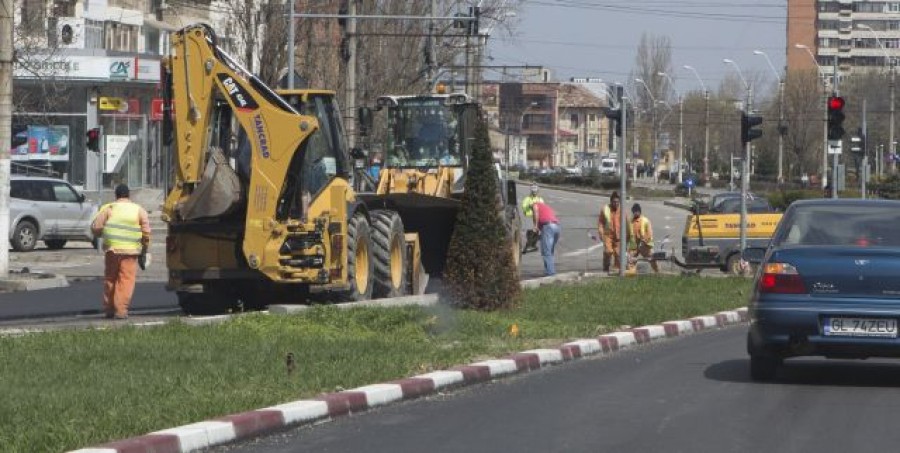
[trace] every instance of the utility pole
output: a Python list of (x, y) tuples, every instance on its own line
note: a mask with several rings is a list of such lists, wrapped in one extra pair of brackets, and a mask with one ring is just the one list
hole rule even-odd
[(890, 85), (890, 113), (889, 136), (889, 143), (891, 162), (891, 173), (896, 172), (896, 161), (894, 158), (894, 153), (896, 152), (895, 141), (895, 132), (894, 128), (895, 116), (895, 72), (896, 74), (895, 65), (895, 60), (892, 59), (890, 68), (891, 72)]
[(683, 149), (683, 97), (680, 97), (679, 104), (679, 164), (677, 181), (680, 185), (683, 181), (684, 156)]
[(784, 124), (784, 95), (785, 81), (783, 76), (779, 82), (779, 105), (778, 142), (778, 165), (777, 180), (778, 184), (784, 184), (783, 165), (783, 153), (784, 135), (786, 131)]
[[(746, 250), (747, 245), (747, 199), (749, 191), (749, 174), (751, 155), (751, 141), (749, 140), (745, 143), (744, 156), (741, 168), (741, 191), (740, 214), (740, 251)], [(752, 110), (753, 94), (752, 85), (747, 84), (747, 102), (746, 111), (748, 116)]]
[[(832, 196), (833, 200), (838, 198), (838, 177), (839, 153), (834, 153), (833, 161)], [(839, 89), (838, 84), (839, 80), (838, 75), (838, 57), (835, 55), (833, 62), (833, 92), (834, 96), (839, 96)]]
[(357, 0), (348, 0), (348, 16), (347, 21), (348, 49), (349, 59), (347, 63), (347, 92), (346, 107), (349, 113), (348, 117), (350, 118), (346, 123), (349, 148), (356, 147), (356, 69), (357, 47)]
[(13, 0), (0, 0), (0, 278), (8, 277), (9, 271), (9, 205), (10, 175), (11, 165), (10, 154), (12, 123), (13, 53)]
[(620, 217), (619, 240), (619, 256), (620, 260), (619, 267), (619, 273), (620, 277), (624, 277), (628, 261), (627, 258), (627, 217), (625, 205), (627, 198), (626, 190), (627, 186), (626, 160), (627, 126), (627, 98), (623, 97), (619, 107), (621, 110), (622, 151), (619, 155), (620, 171), (619, 169), (620, 181), (620, 203), (619, 207)]
[(710, 133), (709, 125), (710, 117), (710, 95), (709, 90), (705, 90), (705, 134), (704, 157), (704, 173), (705, 187), (709, 188), (711, 185), (709, 169), (709, 155)]
[[(436, 74), (436, 58), (435, 33), (436, 29), (434, 20), (429, 20), (428, 52), (429, 58), (427, 70), (429, 84), (428, 88), (430, 93), (433, 91)], [(437, 9), (437, 0), (431, 0), (430, 7), (430, 16), (435, 18)], [(509, 141), (507, 136), (507, 156), (508, 154), (508, 143)]]

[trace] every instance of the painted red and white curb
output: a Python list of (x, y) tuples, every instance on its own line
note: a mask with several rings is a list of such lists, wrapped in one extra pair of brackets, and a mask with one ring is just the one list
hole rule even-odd
[(487, 381), (507, 375), (526, 372), (588, 356), (608, 353), (631, 348), (646, 343), (749, 321), (747, 308), (726, 311), (711, 315), (638, 327), (602, 335), (596, 338), (571, 341), (553, 349), (539, 349), (523, 351), (503, 358), (483, 361), (388, 382), (370, 385), (335, 393), (324, 394), (309, 400), (301, 400), (150, 433), (142, 436), (116, 441), (93, 447), (77, 450), (71, 453), (178, 453), (194, 451), (245, 439), (294, 425), (299, 425), (365, 411), (374, 407), (433, 394), (443, 389), (468, 385)]

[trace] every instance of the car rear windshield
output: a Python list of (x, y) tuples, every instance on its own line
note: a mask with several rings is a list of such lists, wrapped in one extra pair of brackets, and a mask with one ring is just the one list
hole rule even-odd
[(796, 206), (782, 220), (783, 224), (778, 235), (773, 241), (774, 246), (793, 245), (827, 245), (868, 247), (875, 246), (900, 247), (900, 213), (895, 205), (872, 205), (858, 206), (836, 205), (811, 205), (809, 206)]

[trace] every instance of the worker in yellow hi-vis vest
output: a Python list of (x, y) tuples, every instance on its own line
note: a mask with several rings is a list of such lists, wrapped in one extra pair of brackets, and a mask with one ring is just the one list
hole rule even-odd
[(144, 261), (149, 246), (151, 230), (148, 213), (141, 206), (129, 200), (130, 192), (128, 186), (120, 183), (115, 189), (116, 201), (102, 206), (92, 223), (92, 231), (95, 236), (101, 238), (105, 257), (105, 267), (103, 307), (107, 319), (127, 319), (129, 308), (135, 285), (136, 275), (138, 266), (144, 267)]
[(657, 273), (659, 272), (658, 265), (652, 258), (653, 250), (653, 237), (652, 226), (649, 219), (641, 214), (641, 206), (636, 202), (632, 207), (633, 218), (629, 226), (629, 249), (632, 256), (636, 258), (639, 256), (649, 260), (652, 268)]

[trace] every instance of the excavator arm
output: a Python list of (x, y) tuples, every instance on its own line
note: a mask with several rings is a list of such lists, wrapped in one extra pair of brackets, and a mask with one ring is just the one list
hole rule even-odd
[[(322, 243), (332, 236), (344, 236), (346, 229), (346, 204), (352, 195), (346, 182), (336, 177), (314, 200), (311, 193), (300, 193), (299, 182), (303, 168), (302, 155), (308, 140), (321, 127), (316, 117), (302, 114), (218, 47), (214, 33), (207, 25), (192, 25), (173, 34), (171, 41), (172, 55), (167, 59), (175, 128), (173, 151), (176, 183), (166, 199), (162, 218), (170, 223), (170, 229), (194, 222), (212, 226), (240, 208), (245, 210), (244, 226), (239, 238), (243, 257), (249, 268), (259, 270), (275, 281), (323, 281), (321, 266), (336, 268), (341, 276), (343, 253), (329, 249)], [(213, 146), (216, 107), (227, 101), (232, 116), (240, 125), (249, 144), (249, 170), (241, 175), (232, 168), (230, 160), (223, 150)], [(325, 258), (302, 262), (285, 258), (284, 254), (314, 254)], [(286, 252), (284, 248), (288, 238), (306, 246)]]

